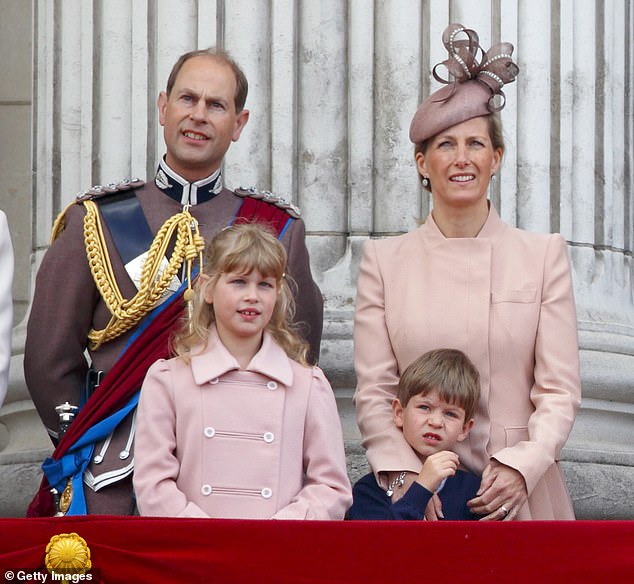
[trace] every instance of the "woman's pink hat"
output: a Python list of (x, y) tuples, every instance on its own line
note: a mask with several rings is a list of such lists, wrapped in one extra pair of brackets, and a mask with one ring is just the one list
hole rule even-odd
[[(452, 126), (473, 118), (499, 111), (505, 106), (505, 97), (502, 89), (503, 85), (514, 81), (519, 71), (511, 56), (514, 48), (512, 44), (506, 42), (495, 44), (486, 54), (479, 44), (479, 38), (476, 32), (457, 23), (448, 26), (443, 33), (443, 42), (449, 53), (448, 59), (436, 65), (432, 72), (435, 79), (447, 85), (428, 97), (418, 108), (412, 120), (409, 135), (411, 141), (416, 144), (423, 142)], [(436, 71), (440, 65), (445, 67), (452, 80), (441, 78)], [(466, 38), (456, 38), (463, 34)]]

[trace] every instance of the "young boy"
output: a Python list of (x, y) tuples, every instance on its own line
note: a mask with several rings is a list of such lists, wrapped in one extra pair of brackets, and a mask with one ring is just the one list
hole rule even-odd
[(425, 353), (406, 368), (400, 379), (396, 397), (392, 404), (394, 424), (403, 431), (404, 438), (423, 462), (423, 467), (415, 481), (401, 498), (392, 503), (393, 491), (402, 484), (405, 473), (401, 473), (389, 486), (387, 491), (380, 487), (372, 473), (361, 478), (353, 488), (353, 504), (347, 515), (348, 519), (382, 520), (419, 520), (424, 518), (425, 509), (433, 494), (437, 493), (442, 503), (442, 514), (446, 520), (478, 519), (467, 507), (467, 501), (475, 497), (480, 485), (480, 477), (458, 469), (459, 459), (452, 449), (456, 443), (465, 440), (474, 423), (474, 416), (480, 393), (479, 373), (471, 362), (460, 350), (440, 349)]

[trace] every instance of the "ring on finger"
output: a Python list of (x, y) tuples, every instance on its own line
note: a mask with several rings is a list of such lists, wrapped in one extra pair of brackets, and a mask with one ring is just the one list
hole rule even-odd
[(509, 514), (510, 512), (511, 511), (504, 506), (506, 505), (503, 505), (498, 509), (503, 512), (505, 516)]

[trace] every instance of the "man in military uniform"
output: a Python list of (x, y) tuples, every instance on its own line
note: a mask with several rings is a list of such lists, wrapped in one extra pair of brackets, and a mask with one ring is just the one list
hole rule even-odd
[[(67, 209), (56, 226), (54, 241), (45, 255), (38, 273), (27, 331), (24, 362), (26, 382), (36, 408), (54, 442), (58, 440), (59, 420), (55, 408), (66, 402), (79, 407), (84, 386), (90, 394), (116, 362), (150, 306), (143, 305), (131, 316), (116, 316), (114, 306), (143, 292), (143, 271), (150, 241), (142, 241), (145, 230), (156, 243), (170, 218), (186, 212), (197, 221), (200, 233), (206, 241), (240, 215), (245, 203), (257, 200), (260, 210), (255, 214), (281, 213), (283, 222), (280, 237), (288, 252), (288, 272), (296, 284), (297, 325), (310, 345), (310, 357), (317, 360), (322, 328), (322, 296), (312, 277), (305, 242), (305, 228), (296, 207), (267, 193), (239, 189), (234, 192), (223, 187), (220, 164), (232, 141), (237, 141), (250, 116), (244, 108), (248, 86), (242, 70), (225, 53), (208, 50), (188, 52), (177, 61), (157, 102), (167, 150), (152, 182), (132, 181), (94, 188)], [(96, 444), (83, 477), (87, 513), (125, 515), (135, 510), (132, 491), (134, 408), (107, 439)], [(163, 298), (175, 290), (183, 277), (180, 272), (167, 286)], [(172, 235), (162, 270), (178, 247)], [(93, 222), (85, 220), (93, 213)], [(184, 230), (193, 229), (194, 221)]]

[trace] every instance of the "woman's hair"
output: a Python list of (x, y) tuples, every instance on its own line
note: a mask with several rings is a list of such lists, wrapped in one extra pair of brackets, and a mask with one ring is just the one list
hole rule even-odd
[(397, 397), (404, 409), (414, 395), (426, 395), (433, 390), (437, 390), (441, 398), (448, 403), (457, 405), (465, 410), (465, 422), (473, 418), (475, 413), (480, 396), (480, 377), (477, 369), (463, 352), (453, 349), (437, 349), (425, 353), (408, 366), (400, 377), (397, 392)]
[(236, 272), (248, 274), (257, 269), (264, 277), (273, 277), (276, 281), (278, 293), (272, 316), (266, 328), (291, 359), (307, 366), (308, 345), (298, 335), (292, 322), (296, 306), (288, 282), (289, 277), (285, 273), (287, 258), (286, 250), (273, 233), (263, 224), (244, 223), (227, 227), (218, 233), (207, 246), (205, 252), (203, 273), (206, 277), (199, 277), (196, 282), (191, 317), (184, 321), (172, 340), (172, 349), (175, 354), (188, 359), (194, 347), (202, 344), (204, 349), (207, 344), (209, 328), (216, 321), (213, 306), (205, 301), (205, 291), (208, 286), (214, 287), (223, 273)]
[[(488, 130), (490, 139), (494, 150), (501, 148), (503, 153), (505, 148), (502, 125), (501, 118), (499, 113), (491, 113), (486, 116), (488, 124)], [(425, 154), (430, 144), (432, 143), (436, 136), (432, 136), (432, 137), (422, 142), (416, 144), (414, 151), (415, 157), (419, 152)], [(431, 193), (432, 187), (431, 183), (428, 179), (428, 184), (422, 186)], [(420, 180), (423, 181), (423, 176), (419, 174)]]

